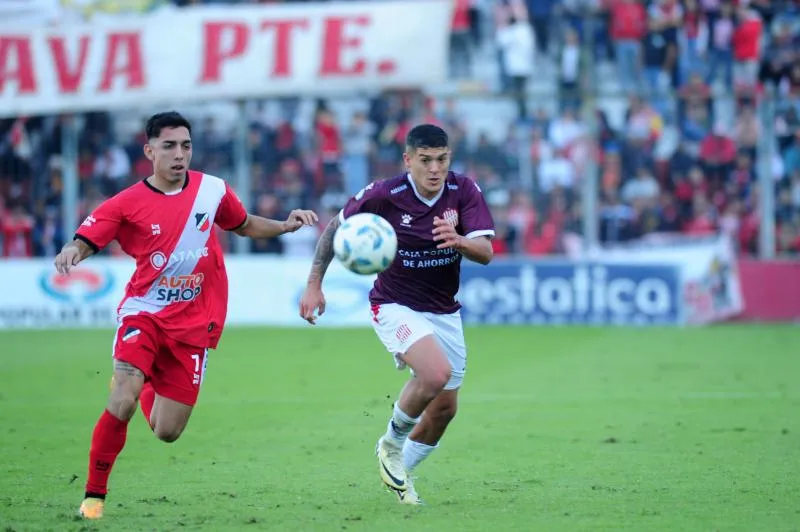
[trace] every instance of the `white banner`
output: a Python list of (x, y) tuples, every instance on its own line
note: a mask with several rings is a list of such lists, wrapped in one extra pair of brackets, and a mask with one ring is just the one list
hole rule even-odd
[(160, 103), (305, 94), (323, 94), (394, 87), (420, 86), (445, 80), (452, 0), (407, 0), (401, 1), (254, 6), (204, 6), (107, 19), (88, 25), (8, 29), (0, 30), (0, 116), (8, 116), (141, 106), (151, 107)]
[[(123, 298), (125, 286), (134, 270), (134, 262), (129, 259), (91, 258), (75, 269), (69, 277), (56, 274), (51, 259), (25, 259), (0, 261), (0, 329), (72, 327), (114, 327), (117, 304)], [(720, 238), (699, 242), (677, 243), (603, 251), (596, 259), (606, 265), (677, 265), (680, 271), (680, 323), (701, 324), (726, 319), (743, 311), (743, 302), (735, 256), (728, 240)], [(226, 257), (229, 286), (228, 325), (308, 326), (299, 316), (299, 301), (311, 263), (310, 259), (234, 255)], [(359, 276), (345, 270), (335, 259), (327, 272), (323, 288), (327, 299), (327, 310), (318, 323), (320, 327), (368, 326), (370, 320), (368, 297), (375, 276)], [(486, 281), (499, 282), (503, 278), (504, 288), (497, 295), (497, 304), (504, 308), (526, 299), (509, 292), (508, 262), (498, 261), (477, 271), (483, 278), (480, 293), (484, 298), (492, 292), (486, 287)], [(530, 261), (520, 264), (538, 265), (542, 272), (551, 261)], [(515, 281), (519, 287), (534, 286), (534, 282)], [(465, 267), (464, 279), (467, 285), (473, 276)], [(564, 261), (561, 268), (575, 266), (574, 262)], [(475, 309), (466, 304), (467, 314)], [(519, 273), (519, 265), (512, 271)]]
[(592, 256), (607, 262), (659, 264), (677, 264), (681, 269), (681, 279), (684, 315), (682, 320), (688, 324), (704, 324), (730, 318), (742, 312), (744, 305), (734, 248), (728, 238), (721, 236), (707, 239), (657, 237), (617, 249), (605, 249)]
[[(50, 259), (14, 260), (0, 261), (0, 329), (75, 327), (114, 327), (116, 309), (125, 292), (125, 286), (134, 270), (134, 262), (127, 259), (91, 258), (78, 266), (68, 277), (57, 274)], [(229, 284), (228, 324), (249, 325), (307, 326), (299, 316), (299, 299), (311, 264), (310, 260), (252, 256), (227, 256), (226, 260)], [(363, 277), (349, 272), (334, 261), (328, 270), (324, 287), (327, 303), (326, 313), (317, 323), (321, 326), (368, 326), (370, 320), (368, 297), (375, 276)]]

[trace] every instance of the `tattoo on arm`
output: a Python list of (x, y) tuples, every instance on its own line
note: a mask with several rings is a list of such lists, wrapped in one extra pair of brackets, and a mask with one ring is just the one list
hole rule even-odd
[(128, 363), (123, 361), (115, 360), (114, 365), (115, 372), (118, 371), (130, 377), (135, 377), (144, 378), (143, 372), (134, 366)]
[(312, 266), (308, 281), (311, 282), (315, 281), (321, 283), (326, 271), (334, 256), (333, 247), (333, 241), (335, 233), (340, 225), (340, 221), (337, 214), (329, 223), (323, 232), (318, 241)]

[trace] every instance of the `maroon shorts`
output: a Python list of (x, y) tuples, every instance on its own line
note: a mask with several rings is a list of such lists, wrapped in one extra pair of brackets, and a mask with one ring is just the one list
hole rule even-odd
[(165, 335), (154, 321), (145, 316), (134, 315), (123, 318), (115, 337), (113, 355), (114, 359), (126, 362), (141, 370), (151, 382), (155, 392), (159, 395), (181, 403), (193, 406), (196, 402), (206, 369), (208, 350), (179, 342)]

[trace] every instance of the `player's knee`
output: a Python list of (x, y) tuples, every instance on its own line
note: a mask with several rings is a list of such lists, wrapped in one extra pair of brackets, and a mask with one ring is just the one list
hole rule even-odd
[(183, 429), (179, 427), (159, 425), (157, 424), (153, 428), (153, 432), (158, 439), (166, 443), (170, 443), (174, 442), (179, 439)]
[(442, 391), (449, 381), (451, 374), (451, 369), (449, 365), (434, 368), (419, 377), (428, 391), (434, 394), (437, 394)]
[(124, 420), (128, 420), (132, 418), (136, 410), (137, 404), (137, 395), (135, 390), (120, 388), (115, 388), (110, 397), (107, 408), (110, 413), (119, 419)]

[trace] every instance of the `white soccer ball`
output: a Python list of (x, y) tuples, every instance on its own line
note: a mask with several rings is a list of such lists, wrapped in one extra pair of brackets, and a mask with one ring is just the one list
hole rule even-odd
[(334, 236), (333, 245), (335, 256), (348, 270), (361, 275), (368, 275), (382, 272), (390, 266), (395, 257), (397, 249), (397, 235), (390, 223), (380, 216), (370, 213), (358, 213), (346, 219), (337, 230)]

